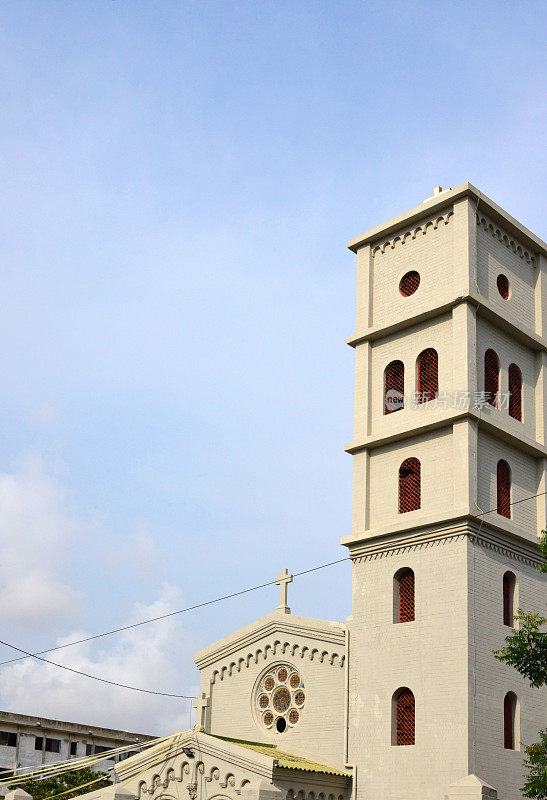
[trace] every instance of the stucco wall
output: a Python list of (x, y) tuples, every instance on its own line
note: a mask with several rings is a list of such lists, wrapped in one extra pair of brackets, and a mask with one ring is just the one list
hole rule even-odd
[[(467, 583), (467, 549), (465, 539), (449, 540), (354, 563), (353, 617), (350, 627), (350, 761), (358, 764), (358, 796), (368, 800), (386, 798), (416, 799), (445, 797), (449, 783), (467, 774)], [(412, 746), (395, 746), (391, 744), (391, 705), (393, 693), (400, 687), (409, 687), (414, 694), (416, 703), (416, 744)], [(393, 577), (401, 567), (411, 567), (415, 572), (416, 618), (414, 622), (393, 623)]]
[[(218, 643), (218, 658), (212, 655), (206, 667), (196, 658), (201, 674), (201, 691), (210, 696), (210, 709), (207, 730), (214, 734), (256, 741), (275, 743), (279, 748), (333, 765), (343, 765), (346, 666), (345, 668), (345, 626), (340, 623), (315, 623), (328, 626), (325, 633), (306, 624), (306, 618), (280, 614), (267, 617), (270, 621), (278, 616), (285, 630), (269, 632), (263, 636), (252, 636), (253, 625), (243, 629), (253, 641), (231, 649), (228, 655), (224, 653), (223, 640)], [(262, 725), (255, 700), (257, 685), (266, 670), (280, 664), (295, 666), (302, 680), (306, 698), (296, 725), (281, 733)], [(295, 623), (292, 630), (286, 630), (288, 617)], [(256, 628), (260, 632), (261, 622), (257, 621)]]
[[(372, 248), (371, 282), (372, 292), (372, 325), (376, 326), (394, 322), (424, 311), (450, 299), (452, 293), (453, 239), (453, 211), (447, 209), (441, 214), (437, 214), (423, 220), (417, 225), (404, 229), (389, 238), (374, 244)], [(399, 283), (404, 274), (415, 269), (421, 277), (419, 289), (410, 297), (403, 297), (399, 290)]]
[[(522, 766), (524, 754), (522, 750), (505, 750), (503, 736), (503, 700), (508, 690), (516, 693), (520, 707), (520, 741), (529, 744), (537, 740), (538, 731), (547, 727), (547, 688), (533, 690), (527, 681), (514, 669), (497, 661), (491, 652), (502, 647), (510, 629), (503, 624), (502, 588), (503, 574), (509, 570), (515, 574), (517, 581), (518, 604), (526, 611), (544, 611), (547, 603), (547, 580), (530, 565), (495, 550), (476, 545), (469, 540), (469, 594), (470, 710), (470, 738), (476, 740), (475, 759), (469, 768), (499, 790), (502, 800), (519, 800), (524, 771)], [(472, 675), (476, 675), (476, 691), (473, 699), (474, 686)]]
[[(477, 223), (477, 256), (478, 274), (477, 281), (481, 292), (503, 316), (519, 326), (524, 326), (529, 330), (533, 330), (535, 325), (535, 308), (534, 292), (535, 280), (534, 265), (531, 260), (529, 250), (514, 237), (508, 234), (499, 224), (495, 224), (487, 217), (481, 213), (479, 217), (481, 221)], [(499, 273), (507, 276), (511, 288), (509, 300), (504, 300), (499, 292), (496, 284)]]

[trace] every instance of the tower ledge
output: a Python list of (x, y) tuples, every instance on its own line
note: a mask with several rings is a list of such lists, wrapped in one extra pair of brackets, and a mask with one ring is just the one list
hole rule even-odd
[(459, 186), (439, 193), (430, 198), (411, 210), (373, 228), (363, 234), (352, 239), (348, 243), (348, 248), (356, 253), (359, 248), (371, 242), (386, 236), (395, 231), (405, 224), (410, 224), (430, 215), (437, 210), (441, 210), (452, 205), (455, 201), (464, 197), (473, 197), (477, 204), (477, 208), (484, 210), (488, 209), (489, 216), (495, 221), (503, 224), (506, 230), (519, 238), (522, 242), (533, 250), (547, 256), (547, 244), (519, 222), (469, 182), (465, 182)]

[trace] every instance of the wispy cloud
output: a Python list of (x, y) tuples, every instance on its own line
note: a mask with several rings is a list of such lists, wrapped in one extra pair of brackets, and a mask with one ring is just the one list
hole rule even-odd
[[(74, 586), (62, 574), (68, 539), (87, 527), (85, 520), (72, 519), (61, 483), (49, 474), (43, 461), (36, 455), (21, 461), (13, 471), (0, 474), (0, 545), (2, 549), (3, 579), (0, 588), (0, 614), (4, 620), (34, 631), (64, 624), (73, 628), (55, 643), (60, 644), (84, 638), (92, 633), (78, 626), (81, 597), (82, 605), (91, 603), (91, 586)], [(5, 710), (147, 733), (165, 733), (188, 728), (192, 701), (140, 693), (91, 680), (29, 657), (0, 669), (0, 705)], [(147, 689), (178, 694), (196, 694), (198, 677), (191, 658), (195, 646), (175, 617), (124, 632), (107, 638), (57, 651), (44, 657), (75, 669), (113, 681)], [(149, 576), (156, 560), (153, 537), (143, 522), (120, 549), (119, 562), (130, 563), (132, 570)], [(184, 605), (179, 589), (168, 585), (158, 585), (158, 599), (148, 604), (135, 603), (129, 616), (121, 625), (163, 615)]]
[[(189, 726), (191, 700), (164, 697), (135, 692), (78, 676), (52, 665), (31, 659), (5, 666), (0, 672), (0, 695), (3, 709), (21, 713), (34, 714), (88, 724), (117, 727), (142, 733), (161, 734), (185, 729)], [(197, 674), (192, 664), (193, 643), (174, 618), (117, 634), (98, 650), (96, 643), (86, 643), (55, 652), (45, 657), (75, 669), (111, 680), (151, 690), (183, 694), (190, 690), (190, 694), (197, 694)], [(182, 600), (179, 589), (165, 585), (158, 599), (150, 605), (136, 604), (126, 624), (167, 613), (181, 606)], [(57, 645), (83, 638), (90, 633), (75, 629), (64, 637), (57, 639)]]
[(64, 617), (74, 613), (79, 593), (62, 578), (63, 554), (67, 540), (74, 526), (67, 509), (62, 489), (57, 481), (46, 474), (42, 460), (36, 456), (30, 456), (19, 462), (14, 472), (0, 473), (0, 545), (2, 553), (2, 581), (0, 585), (0, 614), (4, 620), (31, 627), (53, 617)]

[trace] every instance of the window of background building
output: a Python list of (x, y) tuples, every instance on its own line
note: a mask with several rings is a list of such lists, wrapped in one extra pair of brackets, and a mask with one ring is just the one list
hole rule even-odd
[(35, 739), (35, 750), (40, 751), (43, 749), (43, 737), (40, 737), (36, 736)]
[(17, 733), (13, 732), (0, 731), (0, 745), (12, 747), (17, 747)]
[(46, 738), (45, 741), (45, 752), (60, 753), (60, 739)]
[(76, 756), (77, 754), (77, 742), (70, 742), (70, 756)]

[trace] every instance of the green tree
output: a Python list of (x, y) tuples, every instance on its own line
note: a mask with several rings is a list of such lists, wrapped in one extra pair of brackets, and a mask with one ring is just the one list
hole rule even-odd
[[(512, 666), (529, 681), (531, 686), (538, 688), (547, 684), (547, 633), (540, 629), (547, 624), (547, 619), (536, 613), (524, 613), (520, 608), (514, 618), (520, 623), (505, 640), (505, 647), (493, 653), (498, 660)], [(525, 784), (522, 789), (524, 795), (535, 800), (547, 800), (547, 730), (539, 731), (540, 741), (523, 747), (527, 757), (523, 763), (527, 771)], [(540, 572), (547, 573), (547, 531), (542, 531), (539, 540), (539, 547), (544, 556), (544, 562), (537, 568)]]
[[(88, 766), (80, 769), (69, 770), (58, 776), (39, 780), (31, 779), (18, 785), (36, 800), (40, 800), (62, 794), (65, 799), (70, 798), (111, 785), (112, 781), (108, 774), (104, 772), (96, 772)], [(96, 780), (92, 785), (87, 785)]]

